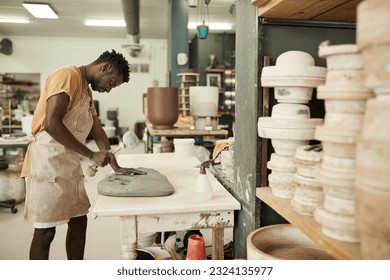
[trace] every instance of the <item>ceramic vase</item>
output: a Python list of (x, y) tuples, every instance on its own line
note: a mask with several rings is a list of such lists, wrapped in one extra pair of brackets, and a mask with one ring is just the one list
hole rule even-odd
[(154, 129), (172, 129), (178, 118), (179, 114), (179, 106), (178, 89), (171, 87), (153, 87), (147, 89), (147, 116), (149, 121), (152, 125)]

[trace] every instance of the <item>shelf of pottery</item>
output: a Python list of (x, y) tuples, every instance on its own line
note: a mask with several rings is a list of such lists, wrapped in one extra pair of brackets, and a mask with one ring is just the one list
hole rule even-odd
[(223, 86), (221, 94), (223, 94), (223, 98), (220, 98), (220, 110), (221, 114), (223, 114), (234, 115), (235, 111), (235, 70), (233, 69), (226, 69), (223, 74)]
[(179, 115), (182, 117), (188, 117), (191, 115), (190, 108), (190, 99), (189, 88), (192, 86), (198, 86), (199, 84), (199, 73), (195, 73), (195, 69), (182, 69), (177, 75), (179, 79), (178, 78), (179, 90)]
[(1, 74), (0, 72), (0, 105), (1, 109), (0, 118), (0, 130), (4, 133), (10, 134), (20, 132), (22, 129), (22, 122), (25, 116), (30, 116), (34, 109), (39, 98), (40, 87), (39, 83), (34, 82), (27, 80), (18, 80), (19, 77), (30, 76), (34, 79), (36, 79), (36, 74), (15, 74), (11, 73)]
[[(319, 46), (319, 57), (326, 59), (327, 69), (314, 66), (310, 55), (300, 52), (288, 52), (278, 56), (275, 66), (264, 67), (261, 80), (264, 87), (274, 87), (276, 99), (281, 102), (273, 107), (271, 117), (260, 117), (258, 121), (258, 133), (260, 137), (270, 138), (275, 151), (271, 156), (267, 166), (271, 171), (268, 179), (270, 188), (258, 188), (257, 196), (264, 201), (338, 259), (390, 259), (390, 253), (390, 202), (390, 71), (390, 36), (387, 31), (390, 27), (390, 1), (368, 0), (358, 5), (357, 44), (331, 45), (326, 41)], [(312, 87), (317, 87), (317, 96), (325, 102), (325, 119), (310, 119), (309, 108), (305, 105), (310, 97)], [(322, 144), (308, 145), (308, 140), (320, 140)]]

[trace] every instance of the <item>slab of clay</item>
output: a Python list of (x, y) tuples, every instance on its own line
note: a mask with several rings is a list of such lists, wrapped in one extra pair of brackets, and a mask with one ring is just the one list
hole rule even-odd
[(172, 194), (174, 191), (173, 187), (166, 177), (154, 169), (148, 168), (136, 168), (148, 173), (145, 175), (133, 175), (133, 176), (121, 174), (109, 174), (102, 180), (98, 184), (98, 193), (102, 195), (110, 196), (125, 197), (149, 197), (166, 196)]

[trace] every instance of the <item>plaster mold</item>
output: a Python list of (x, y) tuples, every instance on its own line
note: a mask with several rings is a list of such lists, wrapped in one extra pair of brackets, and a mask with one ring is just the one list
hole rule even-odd
[[(268, 179), (273, 195), (279, 197), (291, 199), (294, 195), (295, 187), (292, 183), (293, 176), (297, 171), (293, 158), (298, 147), (308, 145), (310, 140), (314, 139), (315, 128), (319, 125), (323, 125), (323, 119), (310, 118), (310, 107), (306, 105), (312, 97), (313, 88), (325, 82), (326, 68), (322, 67), (316, 67), (314, 64), (314, 59), (310, 54), (299, 51), (289, 51), (280, 55), (276, 60), (276, 65), (264, 67), (262, 71), (261, 82), (263, 87), (274, 87), (275, 98), (280, 102), (272, 107), (271, 117), (260, 117), (258, 120), (258, 133), (259, 137), (271, 139), (271, 143), (275, 151), (271, 156), (271, 160), (267, 164), (267, 168), (273, 171), (269, 174)], [(307, 211), (312, 212), (313, 205), (309, 204), (305, 205), (296, 201), (296, 206), (301, 208), (303, 213), (305, 208), (311, 208)], [(300, 166), (302, 173), (310, 176), (313, 172), (306, 166)]]
[(357, 183), (356, 186), (356, 217), (361, 239), (360, 247), (363, 259), (376, 260), (382, 259), (384, 260), (388, 260), (390, 255), (390, 241), (388, 237), (390, 234), (390, 220), (385, 213), (390, 213), (390, 192), (377, 189)]
[(355, 212), (355, 200), (353, 196), (351, 199), (348, 199), (340, 197), (327, 193), (326, 194), (323, 203), (323, 208), (328, 211), (334, 213), (342, 215), (348, 215), (353, 216)]
[(319, 47), (319, 57), (326, 59), (327, 69), (329, 70), (338, 69), (336, 70), (343, 69), (363, 69), (363, 64), (362, 59), (358, 49), (358, 46), (354, 44), (349, 44), (335, 45), (331, 46), (329, 41), (324, 41), (326, 42), (321, 43)]
[(362, 49), (375, 44), (379, 45), (381, 44), (390, 42), (390, 33), (388, 32), (390, 24), (390, 2), (387, 0), (371, 0), (369, 1), (362, 1), (357, 7), (357, 19), (356, 40), (358, 45), (360, 49)]
[(314, 211), (319, 203), (322, 201), (324, 196), (322, 187), (315, 178), (311, 178), (302, 176), (298, 174), (295, 174), (293, 180), (292, 184), (294, 185), (295, 189), (293, 197), (291, 201), (291, 205), (293, 210), (303, 215), (308, 215), (312, 216)]
[(322, 157), (323, 152), (320, 146), (306, 145), (297, 147), (295, 155), (293, 161), (296, 167), (298, 174), (305, 177), (311, 178), (315, 178), (316, 175), (315, 168), (317, 166), (321, 163)]
[(324, 155), (322, 161), (321, 168), (325, 170), (343, 173), (351, 173), (351, 174), (355, 173), (356, 164), (356, 160), (354, 159), (336, 157), (328, 156), (329, 155)]
[(267, 168), (271, 170), (276, 170), (288, 172), (296, 172), (296, 168), (293, 161), (293, 157), (289, 156), (285, 156), (274, 153), (272, 153), (270, 159), (271, 160), (267, 162)]
[(317, 222), (321, 224), (322, 231), (325, 235), (337, 240), (354, 243), (358, 243), (360, 240), (359, 234), (354, 217), (350, 215), (342, 215), (335, 213), (330, 212), (326, 210), (321, 206), (318, 206), (314, 213), (314, 217)]
[(385, 142), (381, 141), (371, 142), (362, 139), (358, 142), (357, 149), (356, 178), (356, 181), (368, 187), (384, 190), (390, 192), (390, 146), (389, 141)]
[(281, 198), (285, 198), (290, 199), (293, 197), (294, 191), (294, 186), (291, 184), (294, 173), (292, 172), (285, 172), (285, 174), (279, 177), (277, 176), (281, 174), (273, 175), (272, 173), (268, 175), (269, 186), (271, 187), (271, 190), (274, 195)]
[(312, 89), (325, 82), (326, 68), (314, 66), (314, 59), (310, 54), (300, 51), (289, 51), (280, 55), (276, 60), (276, 65), (262, 68), (261, 81), (263, 87), (275, 87), (275, 97), (279, 102), (296, 103), (307, 103), (312, 97)]
[(277, 104), (272, 107), (272, 111), (271, 116), (274, 119), (309, 119), (310, 117), (310, 109), (307, 105), (301, 104), (285, 104), (281, 103), (283, 104)]
[(329, 142), (322, 142), (322, 145), (324, 153), (330, 156), (344, 158), (356, 158), (356, 144), (343, 143)]
[(376, 142), (377, 141), (382, 141), (390, 143), (390, 131), (389, 127), (390, 113), (390, 99), (381, 99), (383, 100), (376, 99), (372, 99), (367, 102), (367, 106), (363, 125), (362, 134), (362, 138), (366, 141)]
[(366, 100), (343, 100), (333, 99), (329, 99), (324, 101), (325, 107), (325, 111), (328, 113), (335, 113), (354, 114), (363, 114), (365, 113), (366, 105)]
[(363, 57), (365, 81), (367, 87), (373, 89), (379, 98), (390, 93), (390, 36), (388, 31), (390, 24), (390, 2), (385, 0), (378, 0), (374, 1), (364, 1), (357, 6), (357, 43), (361, 52)]
[[(318, 172), (316, 177), (319, 184), (323, 187), (324, 193), (342, 198), (349, 199), (353, 199), (355, 194), (354, 191), (355, 186), (354, 185), (355, 177), (352, 173), (348, 178), (345, 174), (338, 172), (327, 172), (321, 169), (317, 169)], [(330, 174), (332, 176), (325, 176)]]

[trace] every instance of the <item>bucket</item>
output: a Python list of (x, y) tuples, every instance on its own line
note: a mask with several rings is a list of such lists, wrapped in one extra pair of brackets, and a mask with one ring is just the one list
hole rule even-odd
[(188, 244), (186, 260), (206, 260), (206, 255), (205, 244), (203, 236), (195, 234), (194, 234), (190, 236), (188, 240)]
[(103, 130), (104, 130), (108, 138), (114, 138), (116, 135), (116, 127), (112, 126), (103, 126)]
[(250, 233), (247, 238), (247, 260), (269, 260), (276, 259), (299, 260), (330, 260), (334, 258), (328, 254), (314, 243), (314, 241), (309, 238), (298, 229), (292, 225), (288, 224), (278, 224), (276, 225), (266, 226), (255, 230)]
[(151, 247), (155, 242), (157, 234), (156, 232), (152, 232), (148, 233), (138, 233), (137, 248), (140, 248)]
[(195, 142), (193, 138), (185, 138), (179, 139), (175, 138), (173, 141), (174, 145), (175, 156), (179, 158), (183, 158), (192, 157), (194, 154), (194, 144)]
[(27, 136), (31, 136), (32, 124), (32, 122), (33, 116), (26, 116), (21, 118), (22, 126), (22, 130)]

